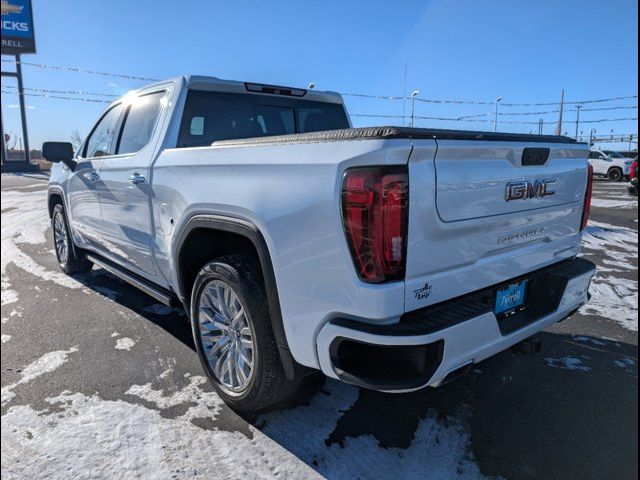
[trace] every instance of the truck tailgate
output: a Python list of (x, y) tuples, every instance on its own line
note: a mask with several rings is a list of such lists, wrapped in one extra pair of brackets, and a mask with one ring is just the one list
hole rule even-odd
[(577, 254), (580, 240), (580, 226), (587, 179), (587, 146), (579, 144), (548, 144), (498, 141), (438, 140), (435, 147), (432, 141), (416, 140), (409, 163), (410, 197), (405, 303), (405, 310), (410, 311), (488, 287), (533, 271)]
[(526, 147), (518, 144), (487, 144), (483, 142), (465, 141), (461, 142), (443, 141), (438, 143), (438, 151), (435, 161), (437, 192), (436, 197), (437, 210), (441, 219), (448, 222), (523, 212), (581, 201), (584, 191), (584, 164), (570, 161), (575, 151), (582, 155), (581, 151), (564, 145), (559, 147), (547, 146)]

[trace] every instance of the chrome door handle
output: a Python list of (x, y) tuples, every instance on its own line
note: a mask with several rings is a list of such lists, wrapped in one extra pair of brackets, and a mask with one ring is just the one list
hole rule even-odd
[(92, 171), (85, 173), (83, 176), (92, 182), (98, 182), (100, 179), (100, 177), (97, 172), (93, 171)]
[(129, 180), (132, 184), (137, 185), (145, 182), (146, 178), (142, 175), (136, 172), (129, 177)]

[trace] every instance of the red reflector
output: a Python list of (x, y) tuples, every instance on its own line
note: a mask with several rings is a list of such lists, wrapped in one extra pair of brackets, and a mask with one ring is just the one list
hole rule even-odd
[(343, 223), (351, 254), (359, 277), (366, 282), (377, 283), (404, 277), (405, 268), (408, 201), (408, 177), (405, 167), (382, 167), (380, 168), (359, 168), (346, 171), (343, 179), (342, 198)]
[(583, 211), (581, 225), (581, 230), (585, 229), (587, 225), (589, 219), (591, 204), (592, 197), (593, 175), (593, 168), (589, 163), (588, 168), (588, 172), (587, 185), (585, 195)]

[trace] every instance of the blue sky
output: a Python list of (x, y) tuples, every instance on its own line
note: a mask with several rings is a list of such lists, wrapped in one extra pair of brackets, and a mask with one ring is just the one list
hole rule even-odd
[[(500, 95), (505, 103), (558, 101), (563, 87), (568, 101), (636, 95), (638, 82), (638, 3), (634, 0), (583, 1), (455, 0), (413, 1), (272, 1), (140, 1), (32, 0), (38, 53), (22, 57), (24, 61), (159, 78), (189, 73), (212, 75), (225, 78), (304, 87), (314, 81), (319, 89), (380, 95), (403, 95), (403, 65), (408, 64), (407, 92), (417, 89), (424, 98), (492, 101)], [(67, 140), (73, 128), (85, 135), (105, 105), (29, 97), (27, 112), (32, 146), (51, 139)], [(26, 87), (121, 94), (146, 82), (23, 66)], [(492, 105), (447, 105), (416, 103), (416, 115), (448, 117), (491, 113)], [(346, 97), (349, 113), (402, 115), (402, 102)], [(1, 94), (5, 130), (19, 135), (17, 96)], [(582, 132), (595, 127), (599, 133), (637, 133), (637, 120), (581, 125)], [(416, 126), (489, 130), (493, 124), (418, 120)], [(637, 117), (637, 109), (583, 112), (582, 120)], [(399, 124), (401, 119), (354, 118), (354, 125)], [(501, 124), (500, 131), (537, 132), (537, 125)], [(548, 111), (555, 107), (504, 107), (501, 112)], [(575, 111), (566, 113), (564, 131), (575, 134)], [(637, 106), (637, 98), (589, 107)], [(539, 116), (504, 116), (501, 120), (538, 121)], [(540, 116), (550, 122), (558, 118), (554, 113)], [(2, 86), (15, 85), (14, 80), (2, 78)], [(1, 63), (4, 71), (12, 68), (10, 63)], [(553, 125), (546, 126), (545, 133), (553, 133)]]

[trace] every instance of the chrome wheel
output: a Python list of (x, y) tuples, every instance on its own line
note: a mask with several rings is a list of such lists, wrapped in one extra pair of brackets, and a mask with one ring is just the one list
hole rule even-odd
[(56, 253), (60, 262), (64, 264), (68, 261), (69, 247), (69, 242), (63, 214), (59, 212), (54, 215), (53, 230)]
[(200, 339), (203, 351), (215, 378), (218, 384), (231, 394), (240, 395), (249, 385), (254, 374), (255, 344), (254, 333), (251, 325), (247, 317), (247, 310), (232, 287), (228, 284), (219, 280), (212, 280), (204, 288), (199, 299), (198, 312), (198, 323), (200, 331)]

